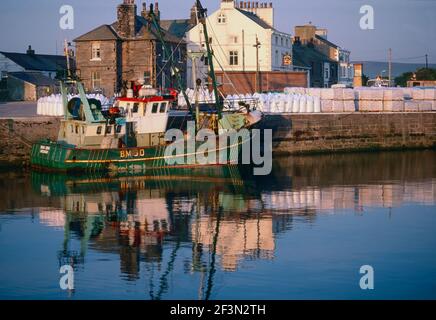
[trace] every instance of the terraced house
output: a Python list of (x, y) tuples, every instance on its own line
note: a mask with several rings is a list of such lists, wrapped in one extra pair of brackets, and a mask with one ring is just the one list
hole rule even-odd
[(102, 91), (105, 95), (110, 96), (122, 90), (131, 81), (145, 80), (145, 84), (149, 84), (157, 88), (170, 88), (176, 86), (175, 79), (171, 73), (171, 66), (177, 67), (181, 72), (182, 78), (185, 79), (186, 59), (186, 43), (181, 39), (171, 33), (161, 29), (165, 43), (171, 51), (171, 55), (166, 56), (164, 50), (164, 44), (159, 40), (158, 31), (150, 18), (150, 12), (154, 12), (160, 24), (160, 13), (158, 3), (148, 6), (144, 2), (141, 13), (137, 16), (137, 6), (133, 0), (125, 0), (117, 8), (117, 21), (111, 24), (102, 25), (91, 31), (75, 39), (76, 47), (76, 60), (78, 73), (88, 90)]

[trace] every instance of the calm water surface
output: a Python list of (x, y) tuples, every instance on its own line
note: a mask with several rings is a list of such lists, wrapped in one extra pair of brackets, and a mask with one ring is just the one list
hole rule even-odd
[[(0, 173), (0, 299), (420, 299), (436, 299), (436, 152), (432, 151), (401, 152), (278, 158), (271, 176), (255, 178), (234, 168), (206, 170), (182, 177), (172, 173), (160, 178), (155, 172), (146, 176), (114, 177), (95, 176), (77, 177), (36, 173)], [(74, 266), (75, 291), (61, 291), (59, 267), (66, 264)], [(375, 289), (370, 291), (360, 290), (361, 265), (371, 265), (375, 272)]]

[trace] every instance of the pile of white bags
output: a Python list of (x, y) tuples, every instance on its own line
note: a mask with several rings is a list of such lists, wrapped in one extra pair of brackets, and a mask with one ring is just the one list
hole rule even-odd
[[(197, 100), (200, 104), (205, 103), (215, 103), (215, 96), (213, 91), (210, 91), (206, 88), (200, 90), (196, 94), (195, 90), (188, 88), (185, 92), (191, 104), (195, 104)], [(187, 105), (185, 97), (183, 93), (181, 92), (178, 97), (178, 106), (181, 107), (187, 107)]]
[[(38, 99), (37, 104), (37, 114), (44, 116), (64, 116), (64, 111), (63, 106), (62, 95), (58, 94), (52, 94), (52, 95)], [(111, 103), (108, 98), (101, 94), (88, 94), (87, 97), (89, 99), (96, 99), (100, 101), (103, 109), (104, 110), (108, 109)], [(68, 100), (71, 100), (73, 98), (78, 97), (78, 95), (72, 96), (74, 95), (68, 95)]]
[[(259, 110), (266, 113), (349, 113), (358, 111), (365, 112), (385, 112), (436, 111), (436, 88), (379, 88), (358, 87), (354, 89), (346, 88), (312, 88), (288, 87), (281, 93), (260, 93), (241, 95), (228, 95), (224, 101), (226, 109), (238, 110), (240, 102), (252, 105), (256, 105)], [(206, 89), (198, 94), (198, 100), (201, 102), (215, 102), (213, 92), (210, 92)], [(195, 92), (191, 88), (186, 91), (191, 103), (195, 103)], [(179, 96), (179, 106), (187, 106), (182, 93)]]
[(412, 99), (417, 103), (418, 107), (418, 111), (436, 111), (436, 89), (434, 88), (413, 88), (412, 92), (411, 90)]
[(240, 101), (243, 101), (257, 106), (259, 110), (265, 113), (317, 113), (321, 112), (320, 101), (319, 97), (313, 97), (306, 94), (294, 93), (272, 93), (264, 94), (256, 93), (252, 95), (239, 96), (235, 95), (226, 97), (225, 104), (236, 109)]

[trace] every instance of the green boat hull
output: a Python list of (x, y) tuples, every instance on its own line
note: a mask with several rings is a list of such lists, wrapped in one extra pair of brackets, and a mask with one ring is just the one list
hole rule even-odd
[[(201, 152), (189, 152), (184, 144), (184, 151), (170, 156), (166, 155), (166, 145), (143, 148), (139, 147), (135, 148), (113, 149), (82, 149), (78, 148), (58, 142), (54, 142), (46, 140), (36, 143), (32, 146), (30, 161), (32, 167), (44, 170), (57, 171), (79, 171), (94, 172), (105, 171), (128, 172), (145, 172), (150, 169), (169, 168), (185, 168), (201, 166), (210, 166), (238, 164), (239, 157), (242, 146), (246, 143), (250, 143), (250, 135), (248, 134), (236, 142), (227, 146), (223, 149), (218, 147), (210, 152), (215, 150), (218, 158), (205, 164), (197, 160), (199, 155), (205, 155)], [(219, 158), (219, 154), (225, 150), (225, 158)], [(204, 142), (196, 145), (194, 150), (197, 150)], [(216, 145), (219, 146), (218, 140)]]

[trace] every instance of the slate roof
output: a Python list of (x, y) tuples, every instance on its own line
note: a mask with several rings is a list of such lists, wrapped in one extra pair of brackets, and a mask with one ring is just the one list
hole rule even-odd
[(340, 48), (337, 45), (318, 35), (315, 35), (315, 38), (327, 44), (332, 47), (336, 48)]
[[(7, 58), (11, 60), (26, 70), (43, 71), (48, 71), (55, 72), (59, 70), (64, 70), (67, 68), (66, 63), (66, 57), (59, 55), (52, 55), (34, 54), (18, 53), (4, 52), (0, 52), (2, 54)], [(73, 59), (69, 60), (74, 64)]]
[(100, 40), (116, 40), (120, 39), (113, 27), (109, 25), (102, 25), (81, 36), (75, 39), (74, 41), (81, 41)]
[(273, 29), (273, 27), (271, 26), (263, 20), (260, 17), (253, 13), (239, 9), (240, 8), (234, 8), (242, 14), (256, 23), (260, 26), (265, 29)]
[(333, 63), (337, 63), (337, 62), (313, 48), (306, 46), (294, 44), (293, 47), (293, 63), (295, 66), (306, 67), (311, 68), (311, 61), (320, 61)]
[(58, 84), (58, 81), (52, 79), (46, 76), (40, 72), (10, 72), (9, 71), (8, 76), (39, 86), (53, 86)]
[(161, 20), (160, 24), (163, 29), (176, 36), (180, 38), (184, 38), (186, 33), (195, 26), (190, 24), (190, 19), (179, 19), (177, 20)]
[[(118, 22), (115, 22), (110, 25), (102, 25), (79, 37), (73, 40), (76, 41), (92, 41), (115, 40), (120, 40), (124, 39), (116, 32), (117, 28)], [(157, 31), (154, 25), (149, 26), (148, 21), (141, 16), (136, 16), (136, 22), (135, 39), (155, 40), (159, 40)], [(179, 43), (184, 41), (181, 38), (169, 32), (161, 25), (163, 35), (166, 42), (173, 43)]]

